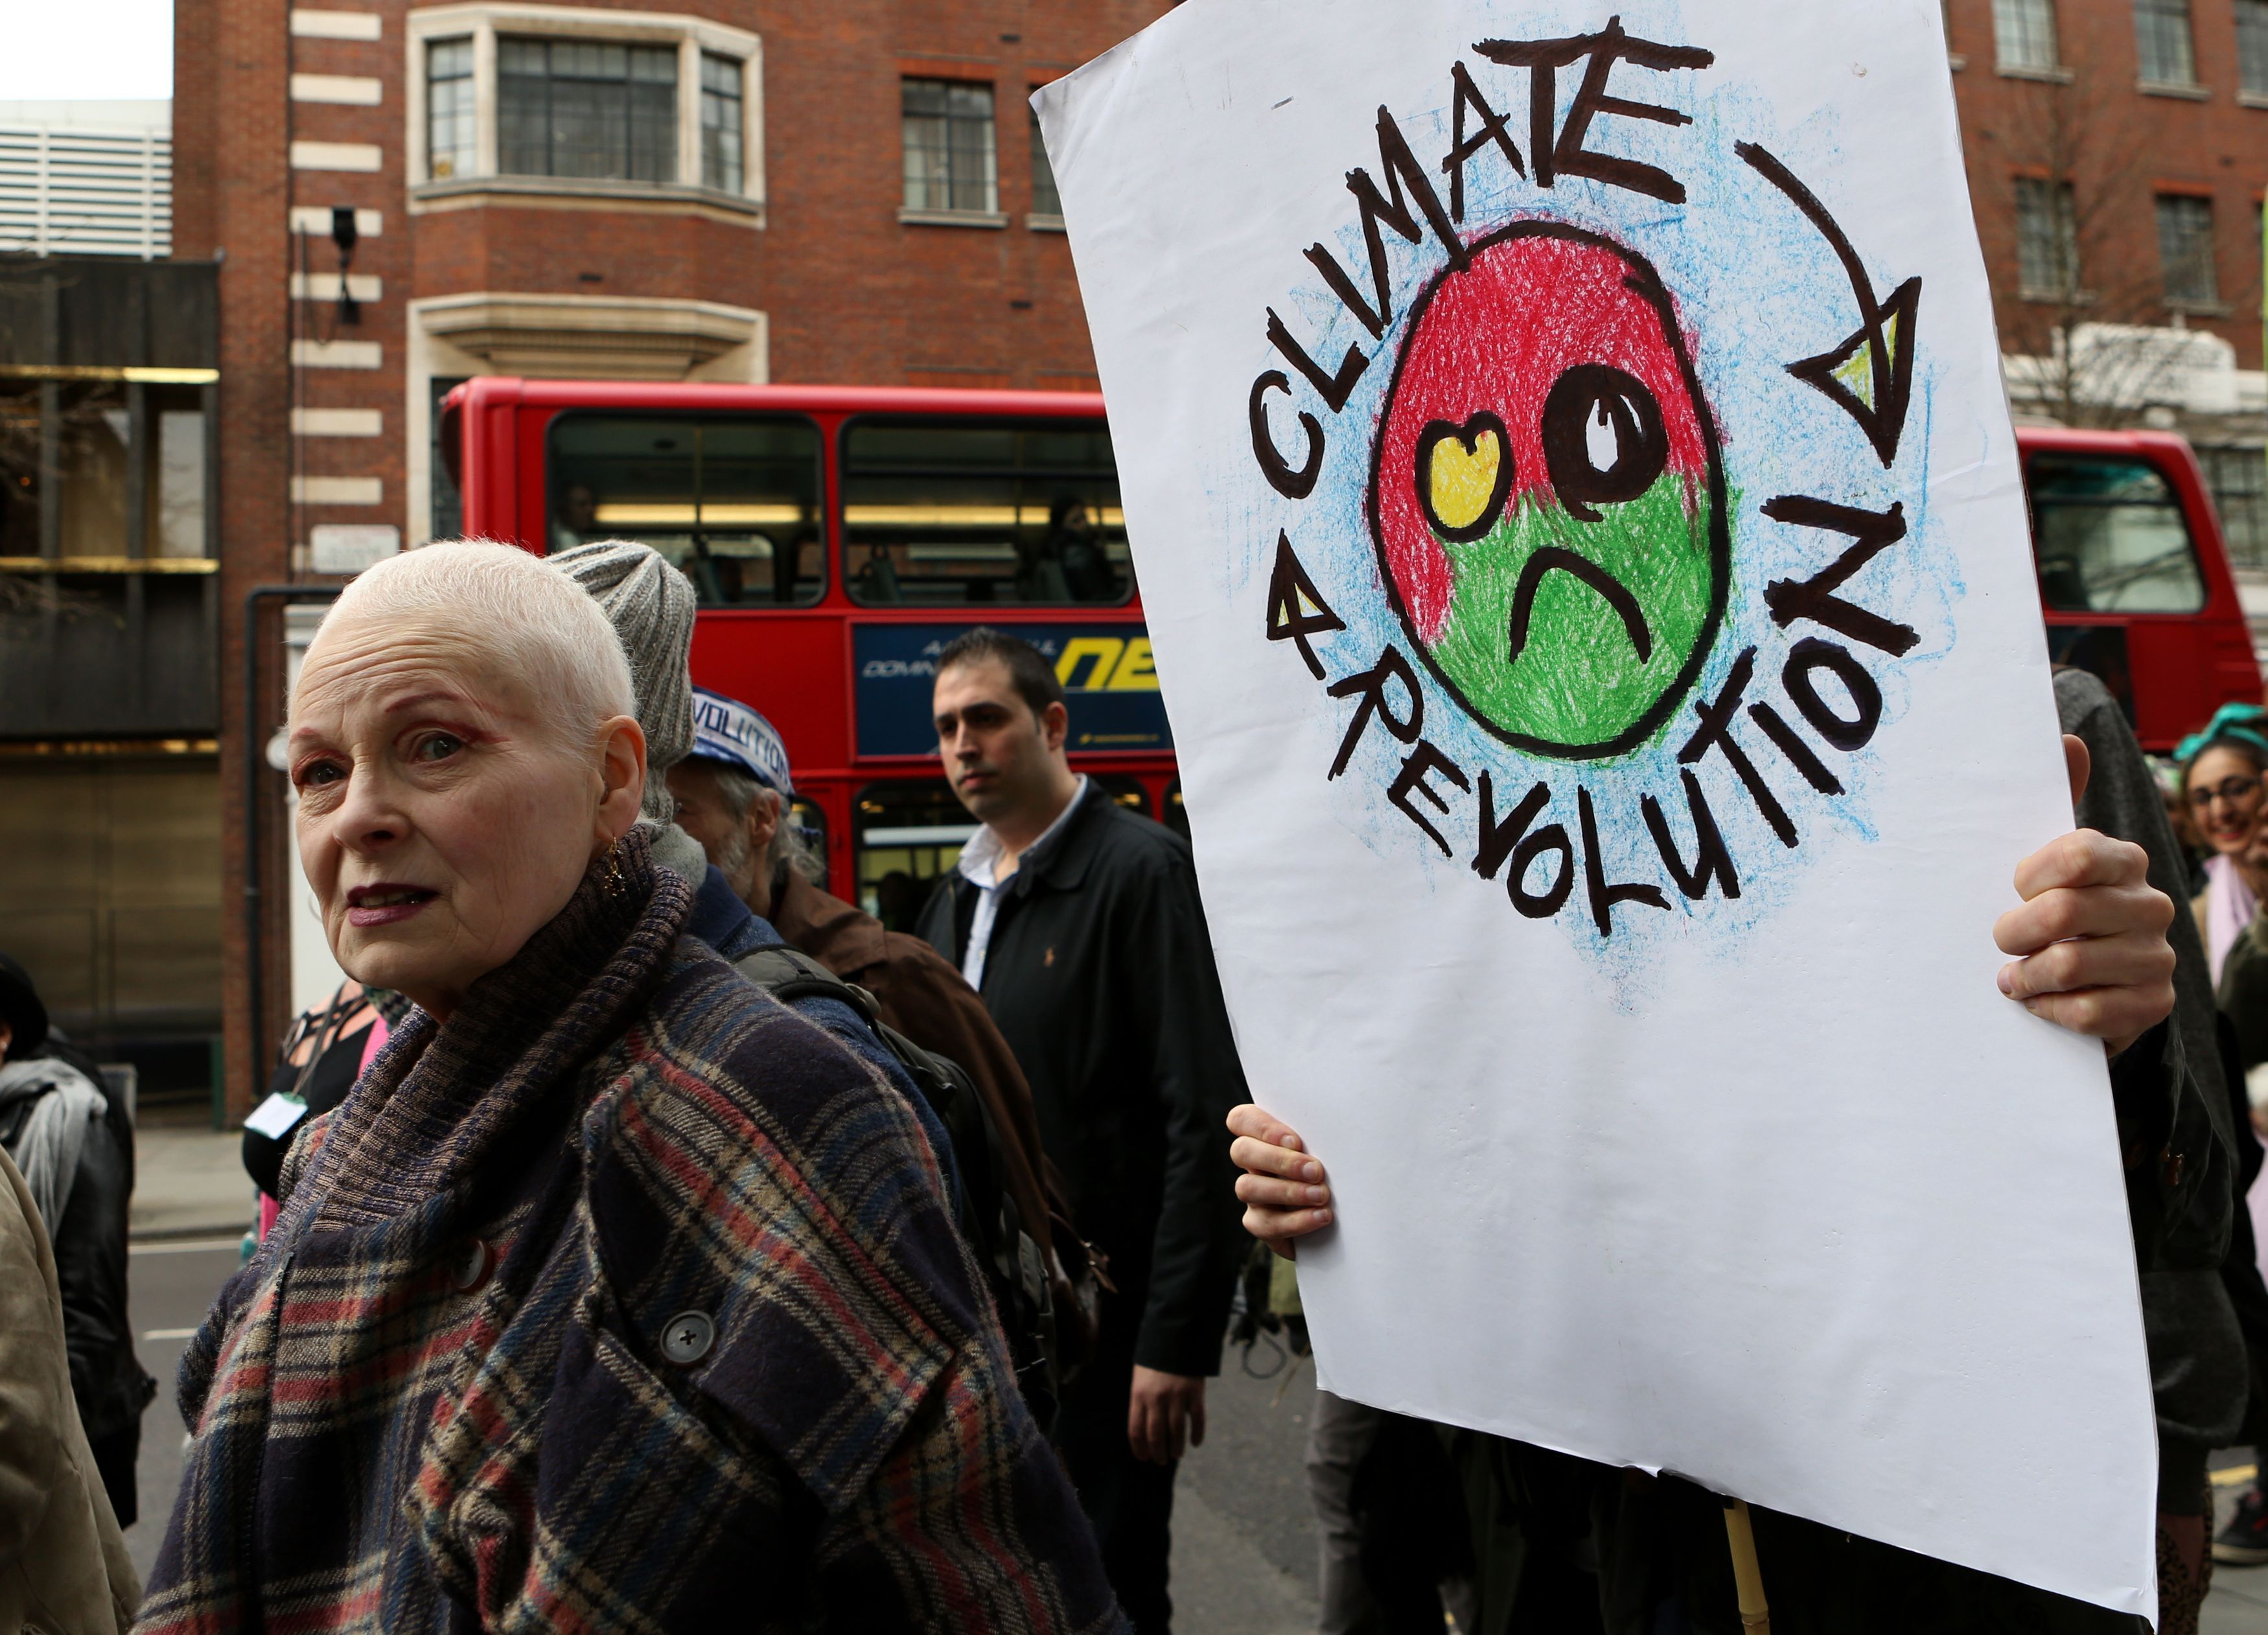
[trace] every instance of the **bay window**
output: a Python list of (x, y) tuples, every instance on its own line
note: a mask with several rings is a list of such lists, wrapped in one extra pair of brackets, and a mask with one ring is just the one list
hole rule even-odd
[(660, 194), (729, 219), (762, 218), (761, 41), (752, 33), (697, 17), (474, 0), (409, 12), (411, 210), (429, 197), (488, 192), (612, 199)]

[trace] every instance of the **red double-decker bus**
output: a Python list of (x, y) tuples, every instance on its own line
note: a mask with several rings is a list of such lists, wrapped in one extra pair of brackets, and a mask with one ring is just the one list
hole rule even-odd
[[(464, 532), (544, 550), (615, 536), (646, 541), (688, 572), (703, 604), (691, 661), (697, 681), (753, 703), (779, 726), (791, 753), (804, 821), (823, 833), (833, 887), (902, 928), (974, 827), (939, 773), (929, 717), (934, 653), (958, 631), (979, 622), (1015, 629), (1051, 657), (1071, 697), (1072, 762), (1138, 810), (1184, 829), (1174, 757), (1130, 560), (1101, 398), (1083, 394), (480, 379), (460, 385), (446, 400), (441, 444), (460, 486)], [(2188, 446), (2168, 434), (2018, 429), (2051, 653), (2104, 677), (2148, 748), (2162, 752), (2228, 700), (2258, 701), (2262, 688), (2218, 525)]]
[(903, 930), (975, 826), (940, 774), (930, 708), (934, 654), (959, 631), (981, 622), (1015, 630), (1050, 657), (1070, 697), (1072, 763), (1134, 808), (1185, 831), (1174, 761), (1130, 563), (1101, 399), (1086, 394), (475, 379), (446, 399), (441, 442), (460, 491), (463, 532), (548, 551), (603, 537), (643, 541), (686, 571), (702, 603), (691, 659), (696, 681), (754, 704), (777, 725), (791, 753), (801, 821), (823, 835), (831, 887)]
[(2145, 748), (2163, 754), (2228, 702), (2260, 702), (2261, 677), (2221, 532), (2195, 455), (2183, 438), (2169, 432), (2019, 427), (2018, 437), (2051, 659), (2096, 673), (2122, 703)]

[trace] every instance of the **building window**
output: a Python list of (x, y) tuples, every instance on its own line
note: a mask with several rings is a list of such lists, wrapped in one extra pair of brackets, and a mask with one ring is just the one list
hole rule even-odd
[(599, 202), (653, 193), (693, 213), (753, 226), (763, 225), (762, 39), (753, 33), (692, 17), (499, 0), (467, 0), (409, 12), (407, 74), (413, 214), (427, 196), (475, 192), (546, 196), (563, 209), (612, 208)]
[(704, 52), (702, 56), (701, 142), (702, 177), (704, 186), (732, 193), (741, 192), (743, 171), (742, 101), (742, 64), (736, 59)]
[(671, 47), (504, 37), (498, 40), (499, 166), (504, 173), (663, 182), (677, 179), (677, 50)]
[(2268, 96), (2268, 0), (2236, 0), (2236, 17), (2240, 88), (2243, 92), (2257, 96)]
[(427, 51), (428, 171), (433, 180), (448, 180), (469, 173), (474, 168), (475, 154), (475, 113), (473, 43), (468, 37), (432, 42)]
[(1035, 111), (1030, 117), (1030, 165), (1032, 181), (1032, 212), (1035, 215), (1060, 219), (1062, 213), (1061, 201), (1050, 159), (1046, 150), (1038, 117)]
[(2056, 19), (2053, 0), (1993, 0), (1997, 61), (2001, 69), (2040, 72), (2054, 70), (2058, 65)]
[(2268, 569), (2268, 450), (2254, 447), (2201, 447), (2197, 450), (2220, 519), (2232, 560), (2241, 566)]
[(2188, 85), (2196, 82), (2189, 0), (2134, 0), (2134, 17), (2141, 79), (2150, 83)]
[(2169, 304), (2212, 306), (2218, 301), (2211, 202), (2205, 198), (2183, 195), (2161, 195), (2155, 201), (2164, 298)]
[(2079, 270), (2074, 211), (2071, 184), (2033, 178), (2015, 179), (2016, 221), (2020, 293), (2033, 299), (2070, 299), (2078, 292)]
[(993, 95), (990, 85), (909, 78), (902, 81), (903, 206), (908, 210), (990, 213), (998, 211)]

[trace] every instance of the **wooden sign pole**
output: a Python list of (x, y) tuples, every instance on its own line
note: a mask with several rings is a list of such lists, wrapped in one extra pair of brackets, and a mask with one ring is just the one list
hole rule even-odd
[(1732, 1499), (1726, 1500), (1725, 1515), (1734, 1567), (1738, 1605), (1743, 1631), (1754, 1635), (1770, 1635), (1769, 1609), (1764, 1589), (1749, 1510), (1743, 1500)]

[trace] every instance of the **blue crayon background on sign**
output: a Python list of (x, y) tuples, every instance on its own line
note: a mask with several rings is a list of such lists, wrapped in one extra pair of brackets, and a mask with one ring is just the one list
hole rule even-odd
[[(1158, 689), (1146, 630), (1138, 622), (1018, 624), (1007, 630), (1030, 642), (1050, 660), (1065, 689), (1070, 719), (1069, 749), (1074, 753), (1169, 752), (1174, 742)], [(967, 624), (892, 623), (865, 623), (854, 627), (856, 742), (860, 757), (925, 755), (936, 752), (932, 702), (936, 656)]]

